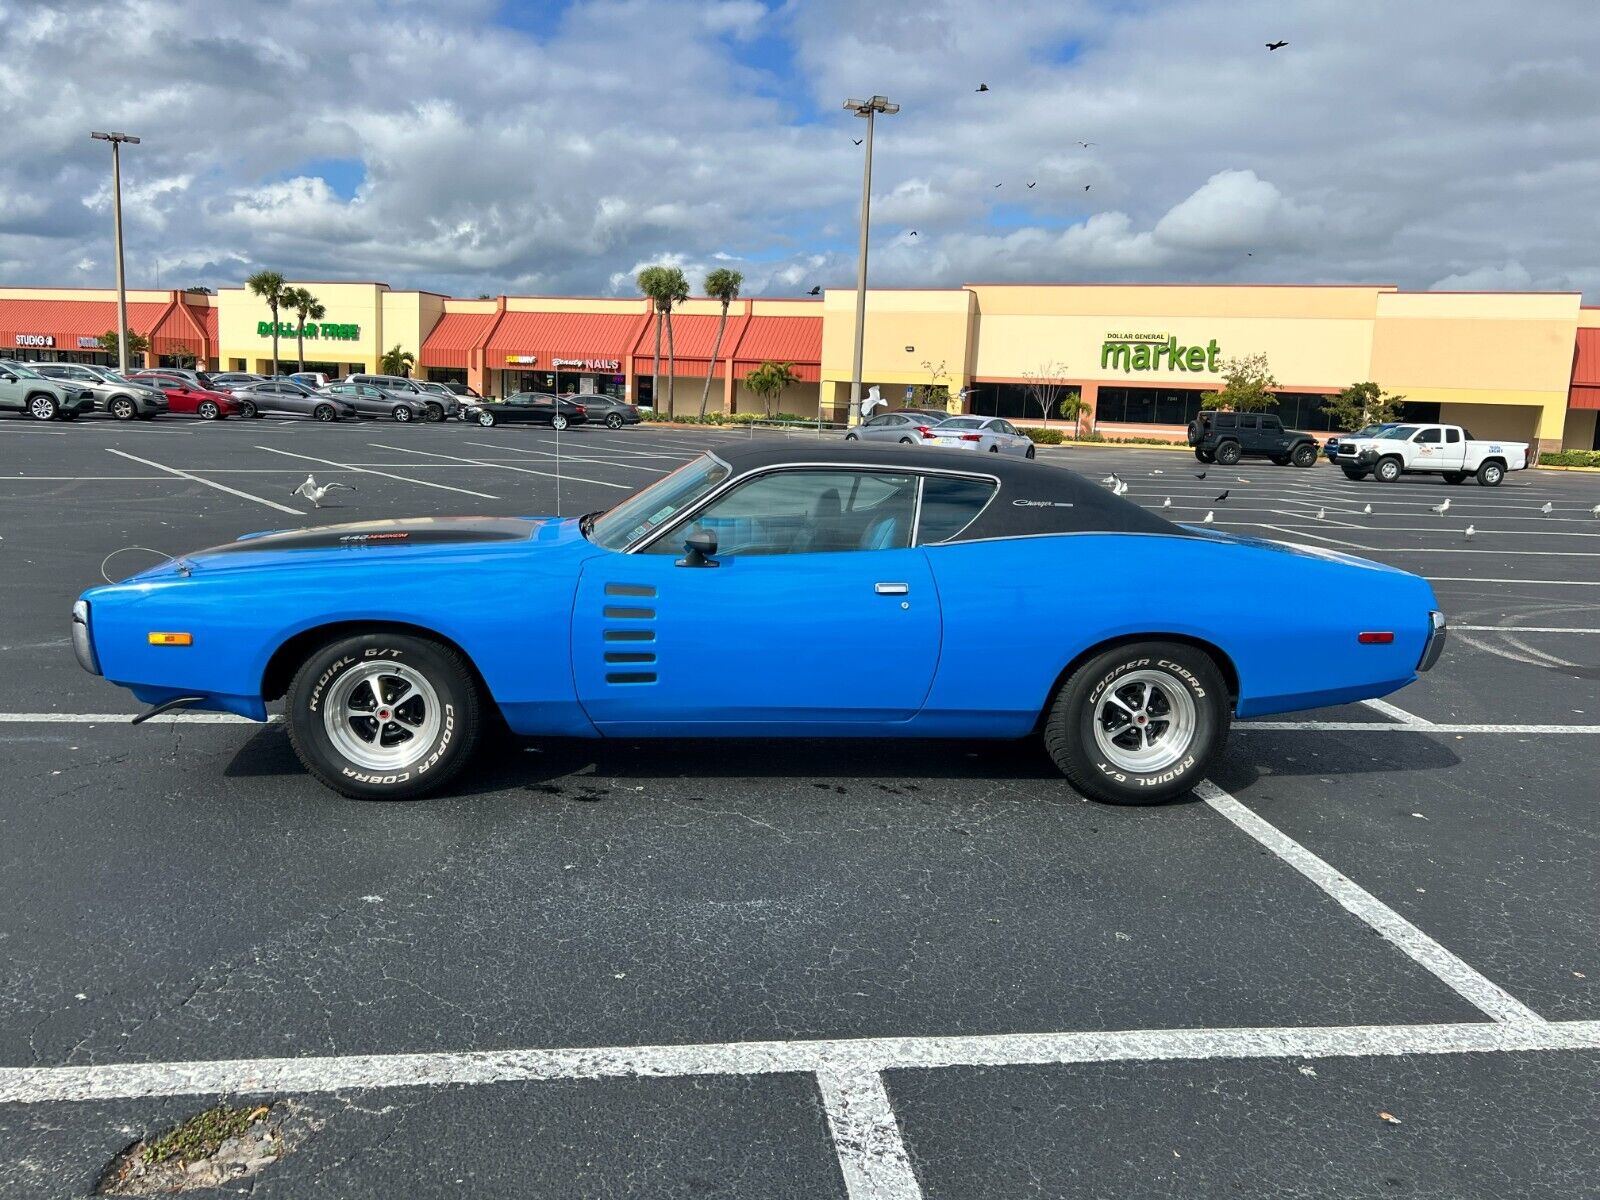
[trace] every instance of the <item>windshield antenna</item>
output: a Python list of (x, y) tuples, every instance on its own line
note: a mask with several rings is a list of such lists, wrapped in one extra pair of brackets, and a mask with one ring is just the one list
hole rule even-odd
[(555, 515), (559, 518), (561, 514), (561, 423), (558, 418), (562, 416), (560, 411), (561, 397), (559, 391), (559, 375), (558, 373), (555, 400), (555, 412), (552, 422), (555, 434), (556, 500)]

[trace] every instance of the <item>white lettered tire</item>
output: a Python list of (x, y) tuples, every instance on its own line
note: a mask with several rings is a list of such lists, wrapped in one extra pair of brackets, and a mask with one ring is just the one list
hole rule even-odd
[(1155, 804), (1186, 793), (1201, 781), (1225, 743), (1231, 721), (1231, 701), (1223, 674), (1207, 652), (1185, 643), (1150, 641), (1121, 645), (1094, 655), (1063, 682), (1045, 720), (1044, 744), (1058, 767), (1077, 790), (1094, 800), (1121, 805)]
[(481, 728), (479, 687), (470, 666), (456, 650), (437, 642), (408, 634), (376, 631), (332, 641), (307, 656), (294, 677), (286, 694), (287, 723), (292, 746), (308, 772), (336, 792), (357, 799), (404, 799), (439, 789), (464, 766), (476, 746)]

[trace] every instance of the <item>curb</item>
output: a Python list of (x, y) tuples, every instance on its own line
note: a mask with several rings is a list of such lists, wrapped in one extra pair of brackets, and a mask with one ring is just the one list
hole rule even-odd
[(1535, 464), (1533, 469), (1549, 471), (1558, 471), (1584, 473), (1600, 473), (1600, 467), (1572, 466), (1549, 464)]
[(1186, 444), (1137, 444), (1094, 442), (1077, 442), (1069, 441), (1057, 444), (1037, 444), (1040, 450), (1094, 449), (1105, 450), (1132, 450), (1181, 451), (1192, 455), (1194, 449)]

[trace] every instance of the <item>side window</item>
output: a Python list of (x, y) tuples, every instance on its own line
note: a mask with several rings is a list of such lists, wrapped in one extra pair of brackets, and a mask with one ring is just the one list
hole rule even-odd
[(1456, 428), (1450, 428), (1445, 431), (1446, 437), (1446, 442), (1452, 444), (1458, 444), (1461, 440), (1461, 431)]
[(918, 523), (917, 544), (924, 545), (946, 541), (955, 536), (973, 520), (994, 495), (995, 485), (992, 481), (930, 475), (924, 482), (921, 511)]
[(1438, 444), (1441, 440), (1441, 432), (1438, 428), (1420, 430), (1414, 439), (1414, 441), (1420, 444)]
[(1265, 415), (1260, 418), (1260, 425), (1263, 430), (1276, 431), (1282, 431), (1282, 426), (1281, 422), (1278, 417), (1270, 415)]
[(719, 555), (774, 555), (906, 548), (909, 544), (915, 508), (916, 476), (909, 473), (791, 469), (758, 476), (711, 503), (692, 520), (669, 531), (646, 549), (651, 553), (681, 553), (686, 538), (703, 529), (717, 534)]
[(894, 423), (890, 417), (886, 416), (874, 416), (864, 424), (868, 427), (883, 427)]
[(1214, 424), (1216, 429), (1227, 429), (1234, 428), (1237, 423), (1237, 414), (1230, 412), (1220, 412), (1215, 415)]
[(1259, 418), (1254, 415), (1240, 415), (1237, 419), (1238, 427), (1243, 430), (1252, 430), (1258, 428), (1259, 424)]

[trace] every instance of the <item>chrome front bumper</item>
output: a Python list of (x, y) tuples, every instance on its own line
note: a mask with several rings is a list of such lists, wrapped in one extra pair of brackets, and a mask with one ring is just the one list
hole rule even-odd
[(81, 667), (90, 673), (98, 676), (102, 673), (95, 653), (90, 626), (90, 614), (88, 602), (80, 599), (74, 602), (72, 610), (71, 639), (74, 652)]
[(1445, 648), (1448, 635), (1447, 623), (1444, 614), (1433, 610), (1430, 614), (1430, 628), (1417, 669), (1419, 673), (1428, 671), (1437, 663)]

